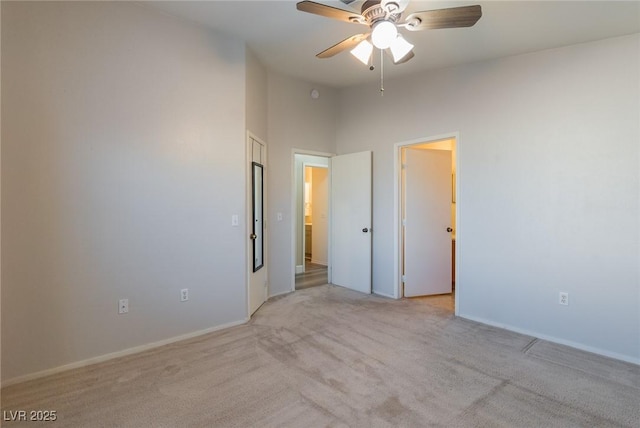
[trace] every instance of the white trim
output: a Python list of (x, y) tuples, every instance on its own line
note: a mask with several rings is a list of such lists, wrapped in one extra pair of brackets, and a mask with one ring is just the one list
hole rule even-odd
[(455, 268), (456, 287), (455, 300), (455, 315), (459, 315), (459, 302), (461, 286), (459, 279), (458, 267), (460, 264), (459, 250), (460, 230), (459, 226), (460, 222), (459, 203), (460, 173), (459, 163), (460, 155), (460, 141), (459, 132), (452, 132), (444, 134), (395, 143), (394, 146), (394, 293), (393, 298), (397, 299), (402, 298), (401, 288), (402, 286), (402, 276), (400, 260), (402, 255), (400, 246), (402, 234), (401, 208), (401, 182), (400, 175), (402, 171), (401, 158), (401, 150), (412, 145), (426, 144), (449, 139), (454, 139), (456, 146), (456, 187), (455, 191), (456, 203), (456, 240), (455, 257), (456, 261)]
[(516, 327), (506, 324), (496, 322), (479, 317), (464, 315), (456, 315), (461, 318), (498, 328), (544, 340), (558, 344), (568, 346), (580, 350), (600, 355), (606, 357), (638, 365), (640, 365), (640, 358), (635, 358), (630, 356), (604, 350), (568, 340), (561, 339), (556, 337), (542, 334), (529, 330)]
[[(305, 273), (304, 272), (304, 265), (296, 265), (295, 268), (295, 274)], [(295, 254), (295, 249), (294, 251), (294, 256)]]
[(292, 293), (292, 292), (296, 290), (288, 290), (290, 291), (285, 291), (272, 295), (269, 296), (269, 300), (270, 299), (280, 296)]
[[(291, 241), (290, 282), (290, 290), (277, 295), (295, 291), (295, 275), (297, 270), (296, 259), (296, 226), (297, 222), (296, 215), (296, 206), (295, 157), (297, 154), (302, 155), (308, 155), (328, 158), (330, 160), (336, 154), (303, 149), (291, 148), (291, 173), (290, 177), (291, 191), (291, 217), (293, 220), (291, 223)], [(328, 259), (331, 260), (331, 243), (330, 239), (331, 233), (331, 220), (329, 219), (327, 243), (328, 247)], [(329, 264), (328, 269), (328, 282), (331, 283), (331, 268)], [(330, 179), (331, 163), (329, 160), (329, 192), (331, 184)], [(329, 193), (329, 210), (330, 210), (331, 198)]]
[(386, 293), (380, 292), (374, 290), (373, 289), (372, 294), (383, 297), (393, 299), (398, 299), (393, 295), (391, 295)]
[(87, 366), (146, 351), (170, 344), (200, 336), (228, 328), (244, 324), (248, 322), (250, 318), (245, 319), (224, 324), (158, 341), (122, 350), (83, 360), (57, 367), (17, 377), (4, 381), (1, 386), (4, 387), (48, 376), (70, 370)]
[(330, 158), (336, 156), (336, 154), (335, 153), (325, 152), (303, 149), (295, 148), (295, 147), (291, 149), (292, 151), (292, 157), (296, 154), (323, 157)]
[(311, 263), (323, 266), (328, 267), (328, 262), (326, 261), (322, 261), (311, 259), (310, 261)]

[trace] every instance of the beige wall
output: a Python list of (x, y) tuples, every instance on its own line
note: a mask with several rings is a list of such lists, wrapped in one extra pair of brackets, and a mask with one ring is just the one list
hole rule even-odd
[[(135, 4), (121, 2), (2, 2), (2, 381), (207, 329), (244, 321), (246, 316), (245, 255), (245, 225), (231, 228), (231, 216), (245, 211), (245, 50), (242, 41), (220, 37), (202, 28)], [(128, 297), (130, 313), (118, 316), (117, 301)], [(179, 289), (189, 287), (190, 301), (180, 303)]]
[[(640, 116), (640, 35), (633, 35), (430, 72), (385, 83), (384, 98), (373, 84), (350, 88), (341, 92), (336, 149), (339, 154), (373, 149), (373, 290), (392, 296), (394, 280), (394, 144), (458, 132), (458, 192), (457, 242), (460, 253), (456, 288), (461, 316), (640, 363), (640, 221), (640, 170), (639, 166)], [(570, 292), (570, 306), (558, 305), (559, 291)]]
[[(269, 197), (269, 215), (271, 228), (269, 238), (269, 247), (270, 261), (269, 272), (270, 296), (291, 292), (294, 288), (294, 270), (296, 242), (294, 230), (296, 219), (293, 195), (297, 184), (303, 180), (296, 180), (294, 172), (294, 154), (295, 150), (329, 153), (335, 152), (335, 137), (337, 113), (337, 90), (294, 79), (277, 73), (269, 72), (269, 102), (268, 113), (269, 130), (268, 134), (270, 171), (268, 187)], [(313, 88), (318, 88), (321, 96), (317, 99), (311, 98), (310, 93)], [(283, 213), (283, 221), (276, 221), (278, 211)]]

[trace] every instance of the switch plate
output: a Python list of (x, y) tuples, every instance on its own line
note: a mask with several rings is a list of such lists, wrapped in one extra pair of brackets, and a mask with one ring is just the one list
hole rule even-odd
[(120, 299), (119, 302), (118, 309), (118, 313), (121, 314), (125, 314), (129, 312), (129, 304), (128, 299)]
[(231, 225), (234, 226), (238, 226), (239, 224), (239, 216), (237, 214), (233, 214), (232, 216)]
[(282, 212), (278, 212), (277, 215), (277, 221), (282, 221), (283, 219), (283, 214)]

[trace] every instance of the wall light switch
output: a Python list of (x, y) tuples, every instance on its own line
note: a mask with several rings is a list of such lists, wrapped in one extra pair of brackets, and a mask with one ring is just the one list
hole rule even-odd
[(239, 216), (237, 214), (233, 214), (232, 216), (231, 225), (234, 226), (238, 226), (239, 224)]
[(283, 213), (279, 212), (277, 214), (277, 221), (282, 221), (283, 219)]

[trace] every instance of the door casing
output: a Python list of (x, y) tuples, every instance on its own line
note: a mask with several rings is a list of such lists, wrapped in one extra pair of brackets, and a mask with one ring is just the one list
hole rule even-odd
[(401, 142), (394, 144), (394, 298), (398, 299), (402, 297), (402, 223), (402, 149), (408, 147), (437, 142), (448, 139), (453, 139), (456, 143), (456, 175), (455, 198), (456, 202), (455, 213), (456, 219), (455, 274), (456, 282), (455, 305), (455, 315), (459, 315), (459, 302), (460, 296), (463, 291), (464, 285), (460, 279), (458, 270), (460, 257), (459, 256), (461, 244), (460, 211), (460, 196), (461, 174), (460, 167), (461, 145), (460, 137), (458, 132), (449, 133)]

